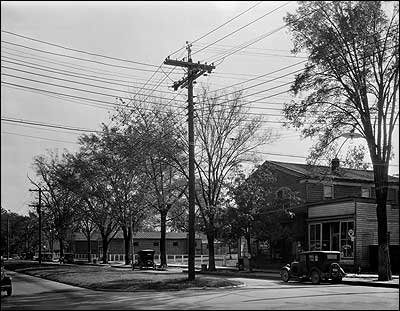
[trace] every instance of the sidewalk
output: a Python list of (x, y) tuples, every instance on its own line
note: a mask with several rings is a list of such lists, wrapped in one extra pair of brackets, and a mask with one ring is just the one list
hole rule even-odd
[[(217, 271), (216, 272), (202, 271), (201, 272), (200, 267), (196, 267), (196, 273), (203, 274), (209, 274), (229, 276), (234, 277), (257, 278), (273, 279), (280, 280), (280, 271), (277, 269), (253, 269), (253, 271), (240, 271), (234, 267), (216, 267)], [(356, 285), (367, 286), (373, 286), (395, 288), (399, 288), (399, 275), (392, 275), (392, 281), (378, 281), (378, 275), (374, 274), (361, 274), (349, 273), (342, 279), (342, 284)], [(187, 271), (187, 265), (169, 265), (169, 267), (179, 267), (183, 268)]]

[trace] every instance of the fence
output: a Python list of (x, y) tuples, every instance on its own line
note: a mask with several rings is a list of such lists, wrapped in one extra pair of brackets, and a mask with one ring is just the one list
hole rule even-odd
[[(232, 255), (226, 254), (228, 255), (215, 255), (214, 257), (216, 266), (236, 266), (237, 260), (237, 254), (230, 254)], [(177, 264), (188, 265), (188, 254), (170, 255), (167, 254), (167, 264)], [(108, 262), (125, 262), (125, 254), (108, 254)], [(195, 265), (208, 264), (209, 259), (209, 255), (195, 255)], [(87, 254), (75, 254), (75, 259), (80, 260), (87, 260)], [(160, 258), (160, 254), (154, 254), (154, 260), (156, 264), (160, 264), (161, 260)], [(91, 254), (92, 259), (96, 258), (101, 261), (102, 254)], [(135, 261), (137, 258), (137, 254), (135, 254), (134, 257)]]

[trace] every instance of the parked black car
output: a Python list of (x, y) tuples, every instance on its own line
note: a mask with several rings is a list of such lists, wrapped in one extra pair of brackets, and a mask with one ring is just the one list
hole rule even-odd
[(12, 286), (11, 277), (7, 275), (5, 271), (4, 266), (3, 258), (1, 258), (1, 291), (6, 291), (8, 296), (10, 296), (12, 293)]
[(75, 263), (74, 254), (75, 253), (64, 253), (64, 255), (59, 259), (60, 263), (65, 264), (63, 263), (67, 263), (71, 264)]
[(299, 261), (295, 261), (282, 267), (280, 272), (281, 278), (284, 282), (287, 282), (291, 279), (295, 279), (303, 281), (311, 280), (312, 284), (318, 284), (322, 281), (326, 281), (330, 280), (334, 282), (341, 282), (342, 279), (346, 274), (340, 265), (340, 252), (336, 251), (309, 251), (300, 253)]
[(155, 251), (150, 249), (146, 250), (142, 250), (137, 253), (138, 257), (138, 259), (134, 264), (134, 268), (140, 268), (138, 269), (149, 268), (156, 269), (156, 265), (154, 261), (154, 257)]

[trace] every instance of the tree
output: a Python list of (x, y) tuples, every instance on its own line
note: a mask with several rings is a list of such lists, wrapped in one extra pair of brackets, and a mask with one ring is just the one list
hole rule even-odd
[(209, 256), (209, 270), (215, 270), (214, 241), (223, 224), (218, 220), (223, 211), (222, 199), (227, 192), (228, 179), (232, 176), (243, 161), (251, 159), (251, 151), (260, 145), (270, 140), (273, 135), (268, 131), (260, 133), (261, 119), (257, 117), (249, 117), (246, 113), (249, 109), (241, 98), (241, 91), (218, 96), (209, 94), (207, 89), (203, 88), (202, 92), (197, 95), (198, 99), (194, 128), (196, 149), (195, 155), (196, 187), (196, 202), (202, 223), (204, 233), (207, 235)]
[(102, 263), (108, 263), (108, 247), (110, 242), (117, 232), (119, 225), (115, 216), (115, 210), (109, 200), (113, 195), (111, 188), (109, 178), (113, 176), (113, 167), (106, 162), (103, 156), (102, 150), (104, 146), (99, 136), (95, 135), (82, 135), (79, 140), (81, 147), (78, 153), (69, 155), (69, 169), (62, 178), (65, 186), (76, 194), (85, 204), (79, 206), (82, 213), (88, 215), (92, 223), (94, 223), (102, 238)]
[(64, 253), (64, 246), (68, 233), (71, 233), (75, 218), (75, 209), (78, 202), (77, 197), (74, 193), (62, 185), (59, 174), (59, 166), (63, 164), (66, 160), (66, 154), (62, 154), (61, 159), (56, 152), (49, 152), (48, 157), (42, 155), (34, 158), (33, 166), (34, 166), (36, 174), (39, 178), (39, 182), (37, 183), (31, 180), (34, 185), (43, 189), (45, 189), (42, 196), (43, 200), (42, 207), (43, 219), (48, 221), (42, 223), (47, 224), (47, 230), (55, 230), (55, 234), (60, 244), (60, 257), (62, 257)]
[(295, 95), (301, 94), (306, 97), (302, 100), (295, 100), (285, 106), (284, 111), (289, 124), (297, 128), (302, 128), (303, 137), (315, 137), (319, 140), (314, 146), (310, 158), (317, 157), (322, 154), (329, 145), (347, 132), (354, 131), (363, 136), (366, 141), (373, 166), (377, 208), (379, 256), (379, 280), (391, 280), (391, 273), (387, 229), (387, 218), (386, 211), (389, 161), (392, 154), (392, 137), (399, 115), (398, 108), (399, 66), (399, 8), (396, 2), (391, 10), (387, 3), (376, 1), (301, 1), (295, 14), (288, 14), (285, 20), (293, 36), (294, 47), (293, 52), (308, 51), (308, 61), (303, 72), (297, 75), (291, 89)]
[(277, 178), (268, 168), (269, 167), (265, 165), (260, 167), (248, 177), (243, 174), (238, 174), (231, 186), (229, 194), (233, 199), (234, 203), (229, 205), (227, 213), (230, 215), (229, 219), (232, 224), (236, 236), (244, 236), (247, 242), (248, 252), (250, 259), (254, 255), (251, 246), (251, 238), (262, 241), (269, 241), (271, 252), (274, 246), (281, 241), (290, 237), (293, 233), (288, 227), (281, 224), (281, 220), (296, 217), (292, 210), (294, 207), (299, 205), (301, 201), (298, 194), (287, 187), (282, 188), (276, 184)]
[(180, 133), (175, 126), (178, 122), (175, 110), (165, 108), (163, 104), (152, 103), (151, 107), (140, 102), (132, 101), (130, 107), (130, 111), (122, 110), (119, 111), (119, 120), (124, 128), (129, 131), (128, 140), (125, 146), (125, 153), (127, 157), (135, 157), (135, 153), (140, 153), (140, 170), (143, 177), (146, 181), (146, 195), (143, 201), (147, 202), (158, 214), (160, 218), (160, 256), (161, 266), (167, 267), (166, 250), (166, 231), (168, 215), (185, 193), (187, 186), (187, 180), (180, 170), (175, 164), (175, 160), (179, 161), (180, 165), (184, 165), (184, 161), (182, 149), (178, 144)]

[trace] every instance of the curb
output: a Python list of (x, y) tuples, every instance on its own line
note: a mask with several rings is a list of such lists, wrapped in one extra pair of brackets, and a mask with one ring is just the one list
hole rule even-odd
[[(216, 273), (205, 271), (199, 271), (198, 274), (209, 275), (222, 276), (233, 277), (248, 278), (261, 279), (280, 280), (280, 276), (270, 276), (258, 275), (244, 274), (242, 275), (238, 273), (230, 273), (216, 272)], [(380, 282), (368, 281), (354, 280), (350, 280), (346, 279), (348, 280), (341, 280), (343, 281), (339, 284), (343, 284), (359, 286), (381, 287), (388, 288), (400, 288), (398, 284)]]

